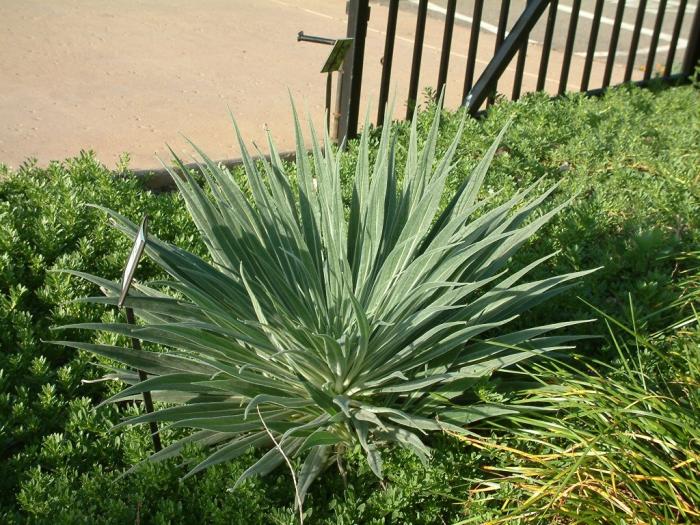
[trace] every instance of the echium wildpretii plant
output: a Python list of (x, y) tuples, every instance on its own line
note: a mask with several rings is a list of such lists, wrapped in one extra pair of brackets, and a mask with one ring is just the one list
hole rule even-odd
[[(152, 390), (154, 400), (168, 403), (155, 412), (131, 418), (127, 424), (158, 423), (197, 430), (148, 459), (153, 462), (177, 455), (188, 442), (208, 446), (213, 452), (187, 475), (241, 455), (252, 447), (268, 451), (239, 478), (271, 472), (288, 456), (302, 461), (298, 482), (301, 495), (344, 446), (360, 444), (374, 473), (382, 475), (379, 445), (391, 443), (407, 448), (424, 460), (430, 456), (424, 438), (427, 433), (448, 430), (465, 433), (464, 426), (481, 419), (511, 413), (517, 409), (498, 403), (462, 401), (469, 390), (503, 368), (548, 351), (565, 348), (574, 338), (549, 333), (575, 322), (546, 325), (508, 333), (502, 327), (528, 309), (569, 288), (584, 271), (531, 282), (521, 282), (546, 257), (510, 274), (504, 268), (515, 251), (562, 207), (529, 218), (554, 188), (538, 194), (536, 185), (523, 189), (507, 202), (490, 208), (477, 196), (504, 130), (443, 209), (440, 200), (461, 134), (461, 127), (441, 161), (435, 158), (440, 113), (438, 109), (424, 145), (419, 152), (415, 117), (412, 124), (403, 179), (398, 179), (395, 163), (396, 140), (387, 116), (373, 166), (369, 160), (368, 132), (360, 138), (351, 202), (347, 213), (342, 198), (339, 156), (326, 136), (322, 147), (312, 129), (312, 155), (307, 155), (296, 113), (296, 185), (291, 184), (276, 148), (269, 140), (270, 158), (255, 165), (238, 134), (248, 188), (241, 189), (230, 174), (198, 150), (209, 193), (203, 191), (177, 158), (181, 174), (171, 172), (209, 251), (206, 260), (150, 236), (145, 251), (171, 277), (167, 282), (134, 285), (125, 305), (135, 310), (141, 324), (93, 323), (70, 326), (106, 331), (166, 346), (167, 352), (138, 351), (117, 346), (64, 342), (145, 371), (149, 379), (139, 383), (134, 373), (123, 375), (131, 385), (107, 401), (118, 401)], [(120, 284), (78, 272), (71, 272), (99, 285), (106, 296), (86, 300), (116, 305)], [(105, 210), (120, 230), (133, 237), (138, 226), (116, 212)]]

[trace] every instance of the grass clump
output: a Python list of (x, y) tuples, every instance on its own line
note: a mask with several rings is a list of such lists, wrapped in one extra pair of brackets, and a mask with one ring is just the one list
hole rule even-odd
[(610, 327), (610, 342), (619, 356), (614, 362), (585, 361), (585, 369), (555, 362), (529, 372), (544, 384), (528, 398), (529, 402), (560, 406), (554, 414), (537, 418), (522, 417), (511, 423), (505, 434), (517, 439), (515, 447), (492, 441), (470, 440), (477, 446), (503, 450), (512, 462), (485, 468), (497, 476), (475, 491), (495, 494), (505, 512), (486, 523), (564, 523), (587, 524), (646, 523), (651, 524), (696, 523), (700, 517), (700, 316), (683, 329), (674, 328), (651, 339), (607, 316)]

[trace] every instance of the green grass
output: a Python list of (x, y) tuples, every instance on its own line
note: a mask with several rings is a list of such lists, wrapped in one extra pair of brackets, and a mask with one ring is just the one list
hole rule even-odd
[[(0, 178), (0, 522), (101, 523), (185, 523), (192, 514), (212, 523), (294, 522), (291, 482), (287, 473), (247, 482), (233, 494), (227, 491), (251, 458), (247, 457), (179, 483), (183, 470), (170, 463), (153, 467), (116, 482), (119, 472), (147, 455), (151, 441), (143, 428), (107, 432), (125, 407), (91, 408), (120, 387), (111, 383), (83, 384), (80, 379), (102, 375), (89, 355), (43, 343), (55, 337), (49, 327), (75, 322), (112, 319), (114, 314), (71, 300), (92, 292), (88, 286), (46, 270), (69, 267), (117, 279), (130, 245), (106, 225), (100, 214), (81, 205), (93, 202), (118, 209), (134, 220), (148, 212), (155, 235), (188, 249), (203, 252), (180, 198), (174, 194), (155, 195), (142, 190), (134, 179), (115, 178), (88, 154), (41, 170), (29, 164)], [(450, 182), (452, 189), (470, 171), (507, 119), (515, 115), (515, 121), (487, 177), (486, 191), (502, 191), (502, 198), (539, 177), (563, 181), (555, 201), (579, 193), (578, 200), (518, 253), (517, 266), (559, 248), (562, 252), (541, 271), (549, 275), (604, 265), (604, 269), (588, 277), (584, 286), (527, 316), (527, 324), (595, 316), (576, 294), (629, 325), (628, 291), (634, 299), (638, 331), (647, 335), (691, 314), (687, 303), (662, 310), (680, 296), (694, 295), (684, 276), (693, 261), (678, 254), (700, 249), (700, 94), (692, 86), (658, 91), (618, 88), (598, 100), (577, 96), (551, 101), (542, 95), (496, 106), (484, 121), (469, 121), (458, 153), (459, 165)], [(503, 454), (471, 448), (445, 436), (431, 443), (437, 453), (427, 469), (407, 453), (395, 451), (384, 460), (388, 481), (381, 484), (363, 463), (360, 451), (350, 451), (343, 461), (347, 476), (330, 472), (314, 485), (305, 504), (309, 523), (430, 523), (493, 516), (491, 503), (470, 500), (471, 480), (485, 476), (482, 466), (508, 463)], [(615, 356), (614, 348), (602, 340), (581, 349), (611, 363)], [(443, 153), (458, 121), (446, 115), (438, 156)], [(141, 280), (157, 277), (157, 269), (149, 261), (138, 269)], [(425, 135), (429, 116), (421, 114), (420, 128)], [(484, 388), (481, 394), (486, 400), (498, 394)], [(347, 181), (353, 168), (350, 161), (344, 171)], [(194, 449), (187, 452), (194, 459), (203, 453)], [(591, 330), (605, 333), (601, 324)]]
[(609, 317), (610, 341), (619, 354), (615, 362), (587, 361), (582, 369), (554, 361), (528, 371), (543, 384), (522, 402), (559, 406), (555, 413), (535, 419), (527, 416), (508, 421), (507, 433), (500, 427), (496, 435), (509, 437), (512, 444), (505, 446), (501, 439), (469, 440), (472, 445), (504, 451), (502, 464), (484, 467), (488, 478), (474, 493), (489, 493), (501, 511), (489, 523), (551, 523), (560, 520), (566, 523), (590, 524), (643, 523), (653, 524), (696, 523), (700, 517), (700, 446), (700, 318), (697, 314), (685, 327), (673, 327), (649, 338)]

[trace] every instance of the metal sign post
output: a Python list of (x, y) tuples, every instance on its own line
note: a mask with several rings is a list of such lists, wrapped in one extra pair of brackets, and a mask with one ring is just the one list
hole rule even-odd
[[(121, 290), (117, 305), (119, 308), (123, 307), (125, 301), (134, 276), (135, 271), (146, 244), (146, 239), (147, 217), (144, 216), (137, 234), (123, 274)], [(157, 423), (152, 420), (149, 424), (152, 439), (155, 452), (159, 452), (162, 448)], [(143, 392), (144, 403), (147, 413), (151, 413), (154, 411), (151, 392)], [(131, 325), (136, 324), (133, 308), (125, 307), (127, 323)], [(142, 349), (141, 344), (139, 339), (132, 337), (131, 341), (133, 349), (139, 351)], [(147, 374), (142, 370), (137, 370), (141, 382), (147, 380)]]
[[(332, 73), (341, 70), (346, 55), (352, 44), (352, 38), (335, 39), (306, 35), (301, 31), (297, 35), (297, 40), (334, 46), (333, 47), (320, 73), (327, 73), (325, 100), (326, 124), (330, 131), (331, 100), (332, 82)], [(330, 135), (337, 140), (338, 132), (339, 108), (340, 100), (338, 97), (336, 110), (334, 113), (334, 125)], [(339, 75), (339, 84), (342, 84), (342, 71)]]

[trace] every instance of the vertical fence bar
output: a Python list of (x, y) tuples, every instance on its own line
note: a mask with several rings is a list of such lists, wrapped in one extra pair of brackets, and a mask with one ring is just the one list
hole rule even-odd
[(437, 90), (436, 97), (439, 98), (445, 86), (446, 82), (450, 58), (450, 52), (454, 25), (456, 6), (456, 0), (448, 0), (443, 37), (441, 55), (437, 85)]
[(558, 91), (558, 94), (561, 95), (566, 91), (574, 43), (577, 27), (580, 9), (581, 0), (574, 0), (570, 17), (570, 20), (565, 47)]
[[(136, 330), (137, 324), (133, 309), (125, 304), (130, 289), (133, 283), (134, 275), (140, 259), (145, 249), (147, 242), (148, 216), (146, 214), (142, 219), (140, 226), (134, 238), (134, 241), (122, 275), (121, 284), (116, 306), (119, 308), (125, 307), (127, 324)], [(158, 453), (162, 448), (158, 426), (156, 421), (151, 421), (149, 425), (155, 453)], [(142, 392), (142, 395), (147, 414), (152, 414), (154, 411), (152, 395), (150, 390)], [(133, 333), (129, 335), (132, 343), (132, 348), (138, 353), (142, 351), (141, 342)], [(137, 371), (140, 382), (144, 382), (149, 378), (143, 369), (138, 368)]]
[(470, 33), (469, 45), (462, 99), (464, 101), (468, 95), (473, 85), (476, 59), (480, 29), (484, 0), (475, 0), (472, 21), (472, 25)]
[(551, 3), (548, 14), (543, 45), (542, 50), (536, 88), (537, 91), (541, 91), (544, 89), (550, 54), (558, 6), (558, 0), (553, 0)]
[(656, 54), (656, 50), (659, 40), (659, 36), (661, 31), (667, 0), (659, 0), (657, 15), (651, 41), (644, 74), (643, 78), (646, 82), (650, 79), (653, 71)]
[[(512, 100), (518, 100), (520, 97), (522, 85), (522, 81), (527, 54), (529, 34), (528, 34), (518, 53), (512, 94), (511, 96)], [(529, 4), (533, 0), (527, 0)]]
[(640, 0), (633, 30), (630, 46), (627, 64), (624, 76), (624, 82), (630, 81), (633, 72), (636, 59), (639, 40), (645, 14), (647, 0)]
[(367, 25), (369, 14), (369, 0), (348, 0), (348, 19), (347, 36), (353, 38), (352, 47), (344, 63), (340, 93), (341, 101), (341, 106), (338, 134), (338, 139), (341, 144), (344, 140), (354, 138), (357, 134), (357, 128), (362, 80), (362, 76)]
[(416, 103), (422, 55), (423, 44), (427, 14), (428, 0), (420, 0), (418, 10), (413, 52), (411, 72), (409, 84), (409, 92), (408, 94), (406, 120), (411, 120)]
[(527, 40), (528, 35), (546, 8), (552, 0), (531, 0), (514, 25), (508, 36), (490, 61), (465, 100), (465, 105), (470, 114), (475, 115), (488, 95), (492, 93), (499, 78), (522, 45), (523, 41)]
[(694, 70), (700, 61), (700, 5), (695, 10), (695, 14), (688, 39), (688, 44), (684, 58), (682, 73), (686, 76), (691, 76), (694, 72)]
[[(162, 446), (158, 426), (156, 421), (150, 421), (149, 426), (155, 453), (162, 450)], [(149, 414), (154, 412), (153, 402), (151, 392), (149, 391), (142, 394), (146, 411)], [(126, 307), (126, 313), (127, 323), (131, 325), (136, 325), (134, 313), (132, 308)], [(132, 347), (137, 351), (141, 351), (142, 349), (140, 340), (135, 337), (131, 337)], [(139, 369), (138, 374), (140, 382), (146, 381), (148, 377), (144, 371)]]
[(677, 46), (683, 21), (687, 3), (687, 0), (680, 0), (671, 40), (664, 71), (664, 76), (669, 77), (672, 73), (673, 63), (677, 49)]
[(626, 0), (619, 0), (613, 26), (607, 59), (605, 69), (602, 88), (605, 88), (609, 86), (612, 74), (620, 31), (625, 8)]
[(513, 88), (512, 94), (511, 96), (512, 100), (518, 100), (520, 97), (522, 85), (522, 81), (524, 70), (527, 53), (527, 47), (528, 43), (527, 39), (518, 52), (518, 58), (516, 63), (516, 67)]
[(588, 88), (592, 66), (599, 30), (604, 0), (597, 0), (595, 5), (591, 28), (582, 77), (581, 86), (581, 92), (587, 92)]
[(331, 108), (332, 98), (331, 94), (332, 92), (332, 72), (328, 72), (326, 82), (325, 101), (326, 123), (326, 129), (330, 131)]
[[(505, 31), (508, 19), (510, 0), (501, 0), (501, 6), (496, 36), (494, 53), (497, 53), (503, 43), (505, 35)], [(492, 93), (490, 93), (487, 99), (487, 106), (492, 105), (495, 100), (495, 93), (497, 89), (497, 79), (493, 86)]]
[(378, 114), (377, 115), (377, 125), (381, 125), (384, 120), (384, 116), (389, 92), (395, 39), (399, 0), (390, 0), (388, 15), (385, 44), (384, 49), (380, 87)]

